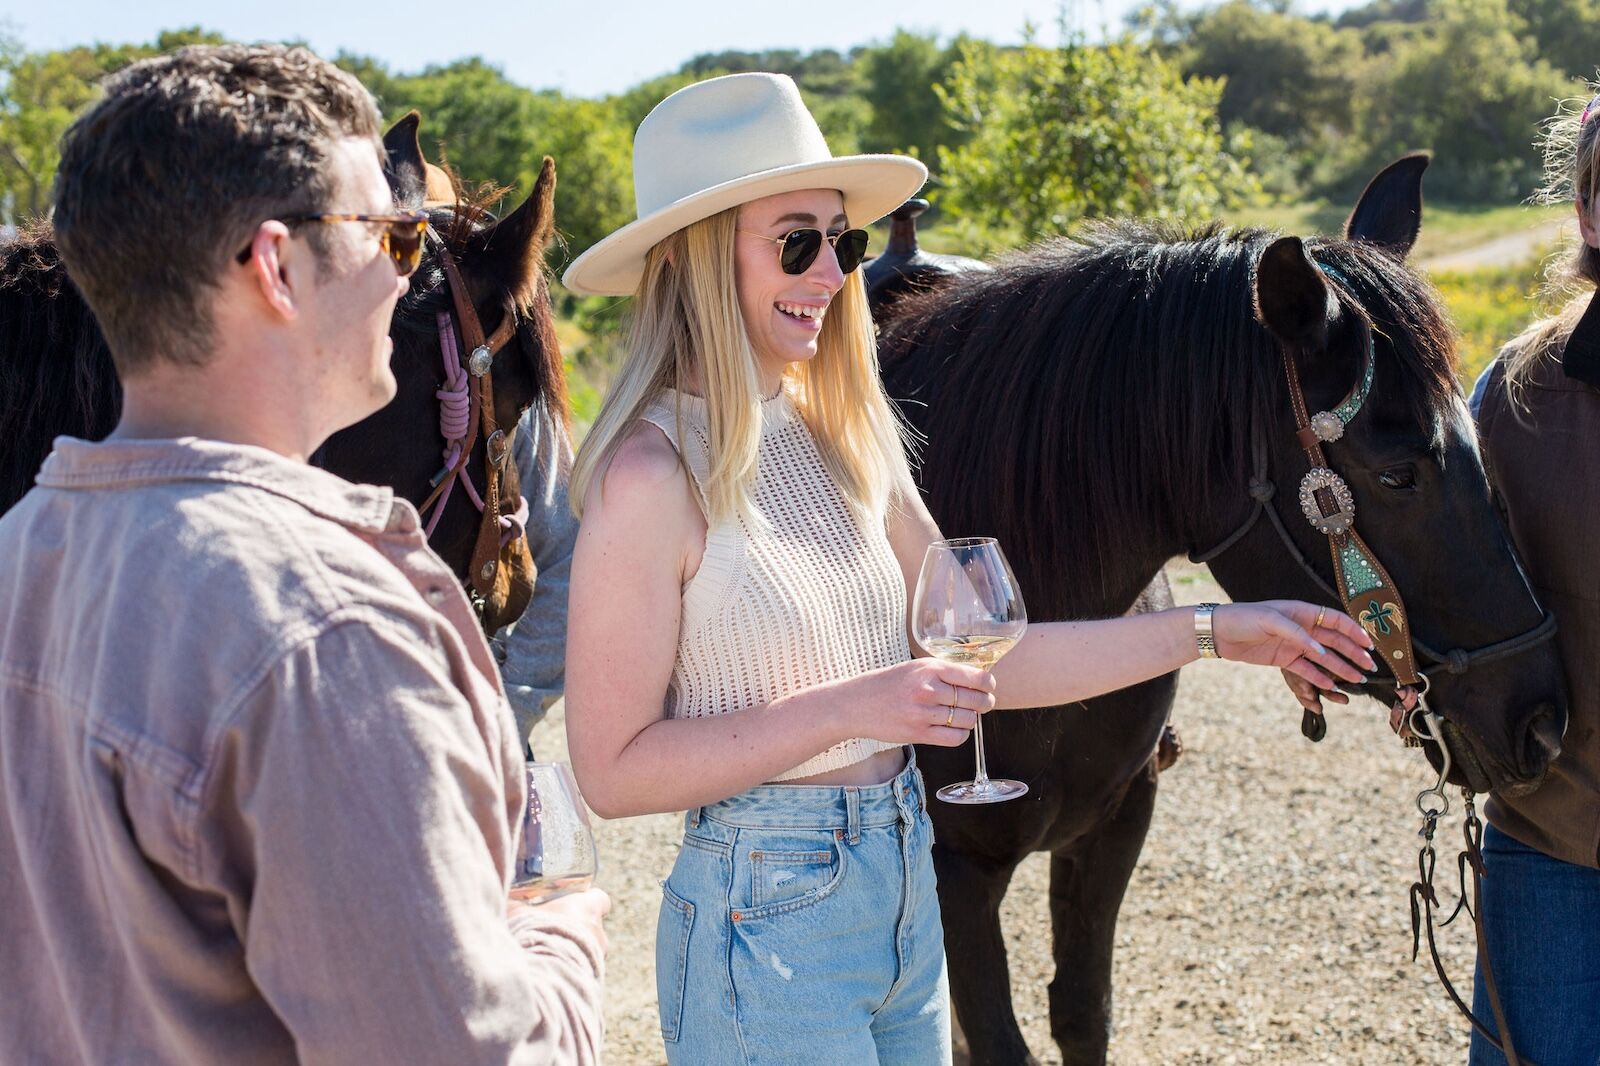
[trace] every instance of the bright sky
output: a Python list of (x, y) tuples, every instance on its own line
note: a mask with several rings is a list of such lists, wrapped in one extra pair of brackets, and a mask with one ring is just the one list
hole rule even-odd
[[(1065, 6), (1091, 38), (1116, 30), (1141, 0), (928, 0), (888, 3), (877, 0), (807, 0), (803, 3), (776, 4), (745, 0), (606, 0), (599, 2), (520, 0), (482, 2), (397, 0), (356, 4), (346, 0), (246, 0), (224, 4), (197, 0), (27, 0), (23, 14), (6, 10), (23, 0), (5, 0), (0, 25), (33, 51), (97, 42), (123, 43), (152, 41), (160, 30), (199, 25), (237, 40), (303, 40), (328, 57), (342, 49), (375, 56), (400, 73), (477, 54), (503, 69), (513, 81), (534, 88), (559, 88), (569, 95), (601, 96), (671, 71), (696, 54), (724, 50), (848, 48), (889, 38), (899, 27), (950, 37), (962, 32), (997, 42), (1016, 42), (1026, 21), (1038, 24), (1044, 41), (1055, 42), (1057, 13)], [(1340, 11), (1361, 0), (1302, 0), (1302, 9)], [(474, 19), (473, 9), (489, 13)]]

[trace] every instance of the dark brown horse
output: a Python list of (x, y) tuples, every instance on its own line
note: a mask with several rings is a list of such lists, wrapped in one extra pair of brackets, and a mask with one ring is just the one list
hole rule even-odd
[[(1214, 575), (1234, 599), (1297, 597), (1339, 607), (1317, 585), (1333, 578), (1327, 543), (1300, 514), (1294, 491), (1308, 464), (1295, 436), (1282, 359), (1295, 358), (1312, 411), (1334, 406), (1359, 378), (1371, 336), (1377, 376), (1368, 401), (1328, 456), (1354, 490), (1358, 527), (1405, 594), (1418, 638), (1431, 647), (1476, 649), (1538, 628), (1542, 618), (1492, 507), (1470, 420), (1456, 383), (1452, 333), (1433, 292), (1402, 262), (1419, 229), (1423, 159), (1404, 159), (1373, 180), (1340, 238), (1303, 241), (1258, 230), (1186, 232), (1120, 223), (1089, 231), (1081, 243), (1046, 243), (902, 304), (880, 340), (886, 385), (927, 442), (918, 476), (934, 516), (949, 535), (994, 534), (1006, 548), (1036, 619), (1113, 617), (1130, 609), (1170, 557), (1228, 546), (1210, 562)], [(1032, 851), (1050, 852), (1055, 975), (1049, 989), (1052, 1032), (1068, 1064), (1104, 1062), (1110, 1025), (1112, 947), (1117, 914), (1150, 821), (1158, 782), (1153, 756), (1177, 686), (1173, 675), (1074, 706), (1006, 712), (989, 739), (990, 764), (1031, 785), (1026, 799), (992, 808), (932, 804), (954, 1008), (976, 1064), (1019, 1064), (1030, 1060), (1011, 1007), (999, 905), (1016, 865)], [(1556, 650), (1547, 641), (1494, 661), (1442, 654), (1463, 675), (1431, 663), (1430, 708), (1443, 716), (1460, 784), (1520, 790), (1536, 787), (1560, 742), (1567, 710)], [(932, 788), (970, 776), (970, 751), (921, 749), (917, 755)], [(1362, 691), (1387, 697), (1393, 683), (1376, 677)]]
[[(0, 248), (0, 441), (0, 514), (25, 493), (58, 434), (99, 440), (116, 425), (122, 396), (101, 332), (60, 262), (49, 226), (37, 225)], [(546, 158), (532, 193), (515, 211), (498, 221), (469, 197), (430, 207), (431, 231), (461, 266), (471, 304), (488, 334), (509, 315), (515, 320), (511, 341), (495, 357), (491, 370), (496, 421), (509, 433), (528, 406), (542, 403), (555, 424), (566, 426), (568, 411), (562, 360), (554, 332), (543, 255), (553, 231), (554, 163)], [(438, 313), (455, 311), (436, 242), (431, 237), (423, 258), (392, 318), (392, 367), (399, 387), (395, 399), (379, 412), (331, 437), (315, 457), (319, 465), (350, 480), (388, 485), (415, 504), (423, 504), (444, 461), (437, 391), (444, 376)], [(388, 179), (399, 207), (422, 209), (430, 174), (418, 142), (418, 116), (412, 112), (385, 135)], [(524, 536), (502, 547), (495, 587), (485, 599), (482, 618), (489, 633), (521, 616), (531, 590), (534, 564)], [(451, 493), (430, 542), (457, 574), (466, 577), (481, 520), (464, 490)], [(467, 467), (482, 490), (485, 444), (476, 439)], [(520, 491), (514, 462), (503, 463), (502, 494), (515, 501)]]

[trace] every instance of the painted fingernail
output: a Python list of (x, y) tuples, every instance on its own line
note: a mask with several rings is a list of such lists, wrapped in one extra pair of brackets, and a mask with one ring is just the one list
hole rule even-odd
[(1318, 655), (1327, 655), (1327, 649), (1320, 643), (1313, 640), (1311, 642), (1312, 646), (1316, 648)]

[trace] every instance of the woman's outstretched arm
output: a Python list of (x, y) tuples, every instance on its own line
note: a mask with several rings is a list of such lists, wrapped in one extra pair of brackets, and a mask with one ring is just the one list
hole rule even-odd
[[(1031, 623), (1021, 641), (994, 667), (998, 708), (1053, 706), (1082, 700), (1168, 673), (1197, 658), (1193, 607), (1094, 621)], [(1295, 600), (1219, 606), (1214, 615), (1214, 637), (1220, 657), (1283, 669), (1320, 689), (1332, 689), (1337, 679), (1358, 683), (1374, 665), (1367, 651), (1369, 638), (1352, 619), (1338, 611), (1325, 612), (1318, 626), (1319, 606)], [(890, 512), (890, 539), (903, 573), (911, 602), (927, 545), (944, 537), (912, 483), (905, 479)]]

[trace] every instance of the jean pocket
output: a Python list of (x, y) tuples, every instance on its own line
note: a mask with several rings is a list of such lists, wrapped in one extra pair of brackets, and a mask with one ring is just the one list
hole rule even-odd
[(664, 881), (662, 885), (663, 900), (659, 915), (656, 939), (656, 975), (660, 1024), (663, 1041), (673, 1043), (678, 1040), (683, 1012), (690, 936), (694, 919), (694, 906), (676, 895)]
[(750, 853), (752, 909), (763, 909), (817, 899), (829, 893), (843, 875), (844, 863), (843, 851), (835, 846), (813, 850), (779, 850), (757, 849)]

